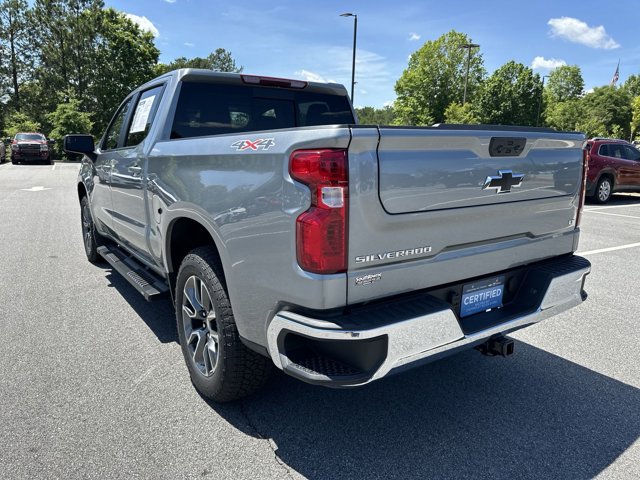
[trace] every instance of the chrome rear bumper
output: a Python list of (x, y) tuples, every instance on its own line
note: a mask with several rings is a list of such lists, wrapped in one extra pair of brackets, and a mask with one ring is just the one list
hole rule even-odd
[[(321, 320), (287, 311), (277, 313), (267, 328), (268, 352), (276, 366), (291, 375), (307, 382), (339, 387), (362, 385), (385, 376), (394, 370), (428, 362), (455, 352), (463, 348), (470, 348), (493, 336), (508, 333), (538, 322), (577, 306), (587, 298), (583, 288), (585, 277), (590, 271), (590, 263), (583, 258), (574, 256), (553, 264), (546, 263), (534, 272), (546, 280), (539, 287), (541, 291), (536, 307), (521, 315), (486, 329), (469, 334), (464, 333), (456, 316), (448, 305), (427, 295), (408, 304), (397, 303), (353, 318), (341, 317), (335, 321)], [(304, 350), (310, 345), (319, 347), (325, 353), (317, 354), (310, 360), (291, 352)], [(379, 358), (355, 359), (355, 367), (351, 350), (357, 350), (370, 357), (366, 352), (376, 351)]]

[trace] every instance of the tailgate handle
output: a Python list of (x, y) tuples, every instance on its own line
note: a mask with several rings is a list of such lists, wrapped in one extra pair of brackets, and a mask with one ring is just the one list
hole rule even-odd
[(495, 157), (518, 156), (522, 153), (526, 144), (526, 138), (522, 137), (492, 137), (489, 146), (489, 152), (490, 156)]

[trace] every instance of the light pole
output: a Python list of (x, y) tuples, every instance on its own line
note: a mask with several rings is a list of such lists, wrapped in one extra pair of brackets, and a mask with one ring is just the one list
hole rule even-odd
[(463, 102), (463, 106), (466, 102), (466, 99), (468, 79), (470, 65), (471, 49), (474, 48), (479, 48), (480, 46), (479, 44), (468, 43), (460, 45), (460, 47), (467, 50), (468, 52), (466, 66), (466, 70), (464, 87)]
[(351, 92), (351, 99), (352, 105), (354, 102), (354, 97), (355, 75), (356, 48), (357, 28), (357, 15), (352, 13), (344, 13), (339, 15), (342, 17), (354, 17), (354, 28), (353, 43), (352, 66), (352, 71)]
[(539, 122), (541, 110), (541, 106), (544, 88), (545, 80), (547, 78), (549, 78), (549, 75), (544, 75), (542, 78), (542, 88), (540, 93), (538, 107), (537, 114), (536, 127), (539, 126)]

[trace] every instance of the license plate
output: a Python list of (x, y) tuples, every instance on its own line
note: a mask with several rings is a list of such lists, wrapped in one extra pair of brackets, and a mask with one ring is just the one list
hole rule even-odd
[(465, 317), (473, 314), (502, 306), (502, 301), (504, 290), (504, 276), (481, 280), (463, 286), (460, 311), (460, 317)]

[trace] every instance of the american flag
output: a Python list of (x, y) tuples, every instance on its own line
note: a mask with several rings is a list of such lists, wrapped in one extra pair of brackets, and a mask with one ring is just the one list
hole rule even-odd
[(610, 85), (612, 86), (616, 86), (617, 81), (619, 80), (619, 65), (620, 61), (619, 61), (616, 69), (611, 81)]

